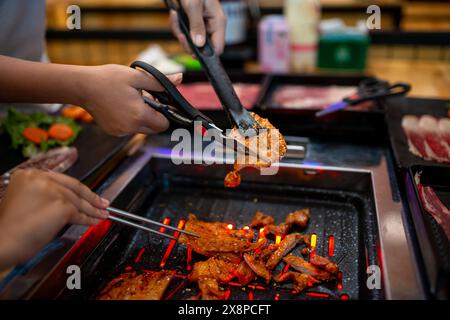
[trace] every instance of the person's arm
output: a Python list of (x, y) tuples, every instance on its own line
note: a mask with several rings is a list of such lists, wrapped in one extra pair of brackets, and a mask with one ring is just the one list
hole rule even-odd
[(84, 185), (74, 178), (57, 173), (40, 171), (33, 169), (15, 171), (12, 175), (6, 192), (0, 203), (0, 271), (26, 261), (40, 250), (68, 223), (72, 223), (84, 225), (94, 225), (101, 219), (105, 219), (109, 214), (104, 210), (110, 203), (106, 200), (101, 198)]
[[(225, 36), (226, 18), (220, 3), (219, 0), (181, 0), (181, 3), (188, 17), (191, 36), (195, 44), (199, 47), (203, 46), (206, 38), (206, 34), (210, 35), (212, 43), (217, 54), (221, 54), (224, 49)], [(172, 9), (170, 16), (172, 29), (175, 35), (187, 51), (191, 52), (189, 46), (185, 37), (180, 30), (177, 15)]]
[[(143, 101), (140, 90), (146, 90), (157, 91), (162, 89), (158, 82), (151, 76), (141, 71), (118, 65), (85, 66), (50, 64), (27, 61), (8, 57), (0, 55), (0, 102), (58, 103), (68, 103), (82, 106), (93, 115), (96, 121), (107, 133), (118, 136), (134, 133), (152, 133), (165, 130), (168, 126), (168, 121), (165, 117), (148, 106)], [(182, 78), (182, 74), (168, 76), (175, 84), (179, 84)]]

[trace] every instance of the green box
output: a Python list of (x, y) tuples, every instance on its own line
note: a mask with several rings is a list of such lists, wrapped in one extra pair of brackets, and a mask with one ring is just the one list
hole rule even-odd
[(358, 71), (362, 71), (366, 68), (368, 45), (369, 47), (369, 38), (367, 34), (353, 33), (337, 33), (333, 34), (329, 34), (321, 35), (319, 43), (318, 62), (318, 68), (323, 69), (341, 69)]

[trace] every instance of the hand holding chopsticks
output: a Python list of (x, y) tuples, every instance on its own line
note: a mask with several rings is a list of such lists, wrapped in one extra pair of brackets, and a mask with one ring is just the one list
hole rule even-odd
[(177, 240), (177, 238), (171, 235), (149, 228), (137, 223), (129, 221), (126, 218), (133, 220), (155, 225), (162, 227), (192, 236), (199, 237), (199, 235), (168, 225), (130, 213), (116, 208), (111, 207), (107, 207), (106, 210), (114, 215), (109, 214), (108, 218), (111, 220), (130, 226), (156, 234), (165, 237), (169, 238), (173, 240)]

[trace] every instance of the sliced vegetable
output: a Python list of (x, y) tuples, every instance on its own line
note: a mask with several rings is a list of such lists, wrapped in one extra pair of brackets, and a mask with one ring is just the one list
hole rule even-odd
[[(76, 139), (82, 128), (72, 119), (65, 117), (54, 117), (42, 112), (28, 113), (23, 113), (18, 111), (13, 108), (8, 109), (7, 117), (1, 121), (1, 127), (11, 137), (11, 146), (15, 149), (19, 149), (25, 157), (31, 157), (55, 147), (70, 145)], [(54, 124), (63, 124), (69, 127), (72, 131), (72, 135), (65, 140), (58, 140), (48, 136), (48, 129)], [(46, 133), (44, 134), (40, 131), (38, 136), (31, 131), (27, 130), (24, 134), (26, 128), (33, 128), (42, 130)], [(41, 134), (44, 138), (46, 134), (48, 139), (41, 139)]]
[(32, 142), (35, 144), (39, 144), (44, 141), (48, 141), (48, 133), (43, 129), (35, 127), (27, 127), (29, 128), (25, 128), (22, 132), (23, 137)]
[(78, 120), (82, 118), (86, 111), (82, 108), (77, 106), (68, 106), (70, 107), (65, 107), (62, 112), (62, 115), (65, 117), (70, 118), (76, 120)]
[(74, 134), (74, 133), (71, 127), (66, 124), (60, 123), (56, 123), (49, 127), (48, 133), (50, 137), (51, 138), (56, 140), (65, 141), (71, 138)]
[(94, 119), (90, 113), (86, 112), (81, 119), (82, 121), (86, 123), (90, 123), (94, 122)]

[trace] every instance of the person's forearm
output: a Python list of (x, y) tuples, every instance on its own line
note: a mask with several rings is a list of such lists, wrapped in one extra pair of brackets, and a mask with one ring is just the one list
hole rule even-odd
[(83, 96), (83, 85), (89, 67), (34, 62), (17, 59), (0, 55), (0, 102), (7, 102), (48, 103), (62, 103), (81, 104)]

